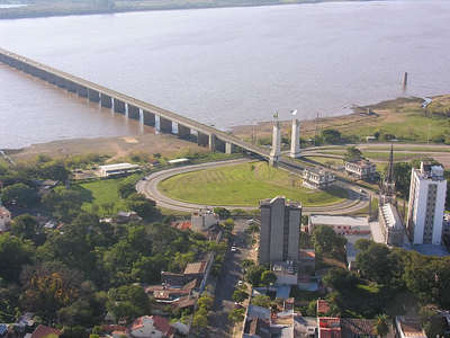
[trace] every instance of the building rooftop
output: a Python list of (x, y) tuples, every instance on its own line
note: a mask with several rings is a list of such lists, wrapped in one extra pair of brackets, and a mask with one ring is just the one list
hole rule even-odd
[(377, 336), (374, 328), (375, 324), (374, 320), (363, 319), (345, 318), (341, 318), (341, 324), (342, 332), (345, 337), (358, 337)]
[(117, 164), (102, 165), (98, 167), (102, 170), (109, 171), (121, 170), (134, 169), (139, 168), (139, 165), (127, 163), (115, 163)]
[(369, 221), (367, 217), (355, 216), (340, 215), (318, 214), (311, 214), (309, 220), (311, 224), (330, 225), (328, 226), (345, 225), (354, 227), (356, 226), (369, 227)]
[(384, 219), (387, 226), (394, 229), (401, 230), (402, 228), (402, 221), (395, 206), (390, 203), (381, 206), (381, 213)]
[(10, 214), (9, 210), (4, 207), (5, 206), (0, 206), (0, 216), (10, 216)]
[(369, 168), (376, 165), (368, 160), (364, 159), (361, 159), (359, 160), (346, 161), (346, 163), (351, 163), (357, 165), (362, 168)]
[(420, 323), (420, 320), (417, 318), (401, 316), (397, 316), (396, 319), (397, 328), (401, 330), (403, 333), (405, 337), (423, 338), (427, 337)]
[(277, 200), (280, 199), (284, 199), (285, 203), (285, 205), (290, 207), (293, 208), (301, 208), (301, 206), (299, 202), (291, 201), (285, 198), (287, 197), (284, 196), (275, 196), (277, 197), (264, 199), (260, 201), (260, 206), (268, 206), (272, 204)]
[(188, 263), (184, 271), (185, 276), (186, 275), (193, 274), (201, 274), (205, 273), (207, 265), (207, 262), (205, 261), (200, 261), (202, 262)]
[(318, 315), (323, 314), (325, 314), (329, 312), (330, 310), (330, 306), (328, 302), (329, 301), (319, 299), (318, 301), (317, 299), (317, 313)]
[(61, 331), (57, 329), (42, 325), (39, 325), (31, 335), (31, 338), (43, 338), (51, 335), (55, 335), (59, 337), (61, 335)]

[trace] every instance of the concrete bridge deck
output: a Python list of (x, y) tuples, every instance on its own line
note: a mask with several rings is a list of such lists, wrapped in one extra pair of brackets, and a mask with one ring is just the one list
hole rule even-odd
[(232, 135), (178, 114), (124, 94), (87, 80), (78, 77), (1, 48), (0, 49), (0, 61), (12, 67), (74, 93), (91, 101), (95, 102), (104, 107), (113, 109), (117, 113), (125, 115), (129, 118), (137, 120), (144, 124), (155, 126), (155, 116), (159, 116), (160, 122), (159, 128), (161, 132), (173, 133), (173, 122), (178, 125), (178, 136), (184, 138), (190, 138), (192, 131), (197, 132), (197, 141), (199, 145), (208, 146), (212, 150), (216, 150), (230, 153), (239, 149), (246, 151), (265, 159), (269, 158), (269, 150), (245, 142)]

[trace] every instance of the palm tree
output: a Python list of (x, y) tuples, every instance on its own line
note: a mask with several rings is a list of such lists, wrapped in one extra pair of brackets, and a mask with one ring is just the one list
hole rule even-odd
[(374, 331), (375, 329), (376, 334), (382, 337), (386, 336), (389, 331), (388, 318), (386, 314), (379, 314), (378, 316), (377, 314), (376, 322), (374, 326)]

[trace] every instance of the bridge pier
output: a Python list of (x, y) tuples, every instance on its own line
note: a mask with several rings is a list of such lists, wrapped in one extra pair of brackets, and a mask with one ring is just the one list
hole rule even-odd
[(160, 116), (160, 132), (167, 133), (172, 133), (172, 121), (167, 119)]
[(86, 87), (79, 85), (77, 85), (77, 92), (78, 96), (87, 98), (88, 96), (88, 89)]
[(129, 104), (128, 105), (128, 116), (130, 119), (139, 120), (140, 118), (139, 108), (133, 105)]
[(216, 150), (216, 141), (218, 141), (215, 134), (211, 134), (209, 135), (208, 136), (208, 147), (210, 151), (215, 152)]
[(112, 98), (109, 96), (105, 94), (101, 93), (100, 96), (100, 98), (101, 106), (107, 108), (112, 108)]
[(125, 102), (122, 101), (115, 98), (114, 99), (114, 111), (121, 114), (125, 115), (126, 111), (126, 109)]
[(89, 101), (93, 102), (97, 102), (97, 104), (100, 100), (100, 93), (97, 91), (89, 88), (88, 91), (88, 97)]
[(155, 114), (149, 112), (145, 110), (143, 110), (143, 121), (144, 125), (153, 126), (155, 126)]
[(178, 125), (178, 137), (182, 139), (190, 139), (191, 133), (191, 129), (183, 125), (179, 124)]
[(236, 152), (236, 147), (233, 143), (229, 142), (226, 142), (225, 145), (225, 153), (227, 154), (231, 154), (235, 152)]

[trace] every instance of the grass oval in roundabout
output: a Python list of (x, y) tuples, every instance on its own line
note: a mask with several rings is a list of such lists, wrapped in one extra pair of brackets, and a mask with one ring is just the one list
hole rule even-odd
[(305, 206), (317, 206), (334, 204), (343, 201), (347, 196), (347, 191), (339, 187), (332, 187), (326, 190), (313, 190), (303, 187), (301, 178), (284, 170), (270, 167), (267, 162), (253, 162), (229, 166), (200, 170), (172, 176), (159, 183), (158, 188), (160, 192), (173, 199), (185, 202), (208, 205), (257, 206), (261, 199), (274, 197), (278, 195), (283, 195), (292, 200), (301, 202)]

